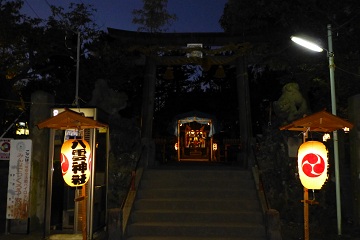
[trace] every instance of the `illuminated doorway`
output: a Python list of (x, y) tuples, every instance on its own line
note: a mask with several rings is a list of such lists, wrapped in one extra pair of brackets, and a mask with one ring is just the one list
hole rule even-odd
[(185, 161), (189, 160), (194, 161), (214, 161), (213, 150), (213, 135), (215, 132), (215, 117), (209, 114), (196, 111), (192, 111), (190, 112), (184, 113), (176, 116), (173, 124), (174, 134), (177, 138), (177, 157), (178, 161)]

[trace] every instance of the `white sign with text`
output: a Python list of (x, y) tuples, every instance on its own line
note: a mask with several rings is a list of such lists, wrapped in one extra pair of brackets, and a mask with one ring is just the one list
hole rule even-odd
[(24, 219), (28, 218), (29, 214), (29, 199), (30, 185), (31, 163), (32, 141), (28, 139), (24, 139), (20, 140), (11, 140), (10, 158), (9, 165), (8, 189), (7, 194), (7, 204), (6, 219)]

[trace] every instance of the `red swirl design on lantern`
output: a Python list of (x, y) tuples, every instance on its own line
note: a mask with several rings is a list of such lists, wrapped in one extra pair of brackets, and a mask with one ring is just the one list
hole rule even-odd
[(325, 168), (325, 162), (323, 158), (320, 155), (312, 153), (308, 153), (310, 154), (305, 155), (302, 160), (302, 169), (305, 175), (306, 175), (309, 177), (317, 177), (321, 175), (324, 172)]
[(65, 155), (61, 153), (61, 163), (62, 175), (65, 175), (67, 172), (69, 168), (69, 162), (66, 156), (67, 155)]

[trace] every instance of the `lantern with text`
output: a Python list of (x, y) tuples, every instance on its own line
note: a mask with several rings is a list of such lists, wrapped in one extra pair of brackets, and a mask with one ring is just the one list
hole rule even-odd
[(61, 150), (61, 165), (62, 173), (64, 180), (69, 186), (74, 187), (81, 186), (87, 183), (90, 177), (91, 166), (91, 155), (90, 146), (86, 140), (80, 139), (70, 139), (63, 143)]
[(307, 141), (301, 145), (298, 151), (298, 166), (299, 176), (302, 184), (305, 188), (310, 189), (321, 189), (328, 177), (327, 171), (328, 165), (328, 152), (324, 144), (320, 142), (316, 141)]

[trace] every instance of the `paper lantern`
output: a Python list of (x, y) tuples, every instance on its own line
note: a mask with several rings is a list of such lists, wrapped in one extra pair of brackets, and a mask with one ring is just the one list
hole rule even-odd
[(64, 180), (69, 186), (74, 187), (81, 186), (87, 183), (90, 177), (91, 169), (91, 151), (90, 146), (86, 140), (80, 139), (70, 139), (63, 143), (61, 150), (61, 165), (62, 173)]
[(328, 152), (325, 145), (323, 143), (316, 141), (310, 141), (303, 143), (300, 147), (298, 151), (298, 166), (299, 176), (302, 184), (305, 188), (310, 189), (321, 189), (328, 177), (327, 171), (328, 165)]
[(218, 148), (218, 147), (217, 143), (213, 143), (213, 149), (215, 152)]

